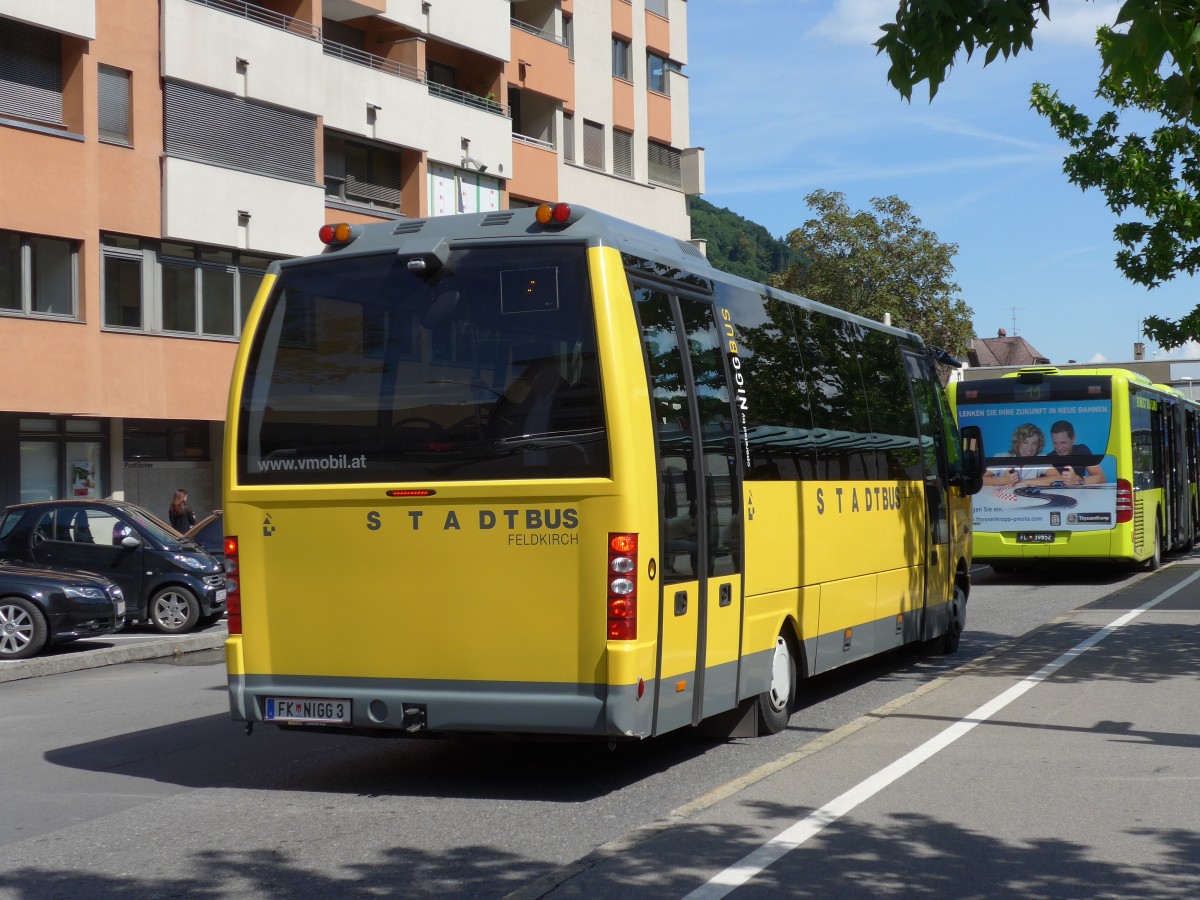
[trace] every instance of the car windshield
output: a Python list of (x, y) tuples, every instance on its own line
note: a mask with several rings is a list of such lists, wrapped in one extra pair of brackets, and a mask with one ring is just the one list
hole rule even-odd
[(141, 531), (153, 540), (162, 544), (173, 545), (181, 543), (182, 536), (172, 527), (141, 508), (129, 506), (121, 508), (125, 515), (136, 524)]
[(241, 399), (238, 441), (238, 478), (249, 484), (345, 483), (608, 476), (609, 463), (590, 294), (582, 245), (459, 248), (433, 277), (415, 275), (396, 255), (327, 258), (284, 268), (259, 326)]

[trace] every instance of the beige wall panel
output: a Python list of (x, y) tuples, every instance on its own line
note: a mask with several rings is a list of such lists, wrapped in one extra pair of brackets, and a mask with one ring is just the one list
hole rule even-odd
[(574, 73), (566, 47), (512, 27), (512, 58), (506, 67), (506, 78), (510, 85), (534, 91), (561, 100), (568, 105), (574, 101)]
[(557, 151), (514, 141), (513, 148), (514, 178), (508, 183), (508, 192), (529, 199), (552, 201), (560, 200), (558, 191), (558, 156)]
[(96, 37), (96, 0), (0, 0), (0, 16), (13, 19), (55, 31), (89, 40)]
[(162, 338), (130, 334), (98, 333), (96, 324), (81, 325), (0, 317), (0, 342), (5, 347), (6, 361), (21, 373), (22, 389), (10, 392), (4, 409), (19, 412), (138, 418), (223, 420), (236, 343)]

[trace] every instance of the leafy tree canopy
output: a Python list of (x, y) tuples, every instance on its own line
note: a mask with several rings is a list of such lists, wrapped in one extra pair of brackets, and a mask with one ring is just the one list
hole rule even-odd
[(692, 196), (689, 202), (693, 236), (707, 240), (707, 257), (716, 268), (761, 283), (767, 282), (771, 276), (797, 261), (793, 252), (785, 241), (774, 237), (763, 226), (748, 220), (726, 208), (719, 208), (697, 196)]
[[(1114, 229), (1117, 268), (1131, 281), (1151, 288), (1180, 274), (1195, 275), (1200, 267), (1200, 3), (1178, 0), (1125, 0), (1113, 24), (1099, 29), (1096, 42), (1103, 66), (1096, 95), (1112, 107), (1093, 122), (1046, 85), (1034, 84), (1030, 103), (1073, 150), (1064, 160), (1064, 172), (1076, 186), (1100, 189), (1112, 211), (1122, 219)], [(915, 85), (927, 80), (931, 101), (962, 50), (968, 59), (980, 48), (985, 48), (984, 65), (1031, 48), (1039, 18), (1050, 19), (1050, 0), (899, 0), (895, 22), (882, 25), (883, 36), (874, 45), (891, 60), (887, 80), (908, 100)], [(1145, 333), (1167, 349), (1200, 337), (1200, 306), (1177, 321), (1151, 316), (1145, 323)], [(1159, 117), (1164, 123), (1147, 137), (1121, 129), (1121, 115), (1135, 111)]]
[(924, 228), (908, 204), (895, 196), (871, 200), (872, 211), (850, 212), (842, 193), (818, 190), (804, 198), (815, 215), (788, 235), (788, 244), (801, 261), (789, 266), (771, 281), (777, 287), (879, 321), (889, 313), (893, 324), (920, 334), (927, 342), (964, 357), (973, 336), (972, 311), (960, 297), (952, 260), (959, 247), (940, 241), (934, 233)]

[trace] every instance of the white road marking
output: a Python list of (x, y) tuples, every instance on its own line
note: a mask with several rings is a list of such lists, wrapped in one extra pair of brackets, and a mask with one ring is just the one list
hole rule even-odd
[(1146, 611), (1151, 609), (1200, 578), (1199, 570), (1183, 581), (1137, 608), (1121, 616), (1025, 679), (978, 708), (934, 737), (793, 825), (686, 896), (684, 900), (716, 900), (724, 897), (839, 819), (995, 714), (1085, 652)]

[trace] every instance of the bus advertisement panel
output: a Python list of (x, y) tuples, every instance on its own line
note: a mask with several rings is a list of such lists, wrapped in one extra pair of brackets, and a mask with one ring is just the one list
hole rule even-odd
[[(1116, 523), (1117, 459), (1107, 450), (1112, 420), (1112, 397), (1055, 400), (1041, 398), (997, 403), (990, 392), (962, 386), (959, 392), (958, 418), (960, 425), (975, 424), (981, 428), (988, 454), (983, 488), (973, 503), (975, 529), (1042, 534), (1055, 531), (1081, 531), (1109, 529)], [(1037, 542), (1037, 537), (1026, 537), (1027, 542)]]

